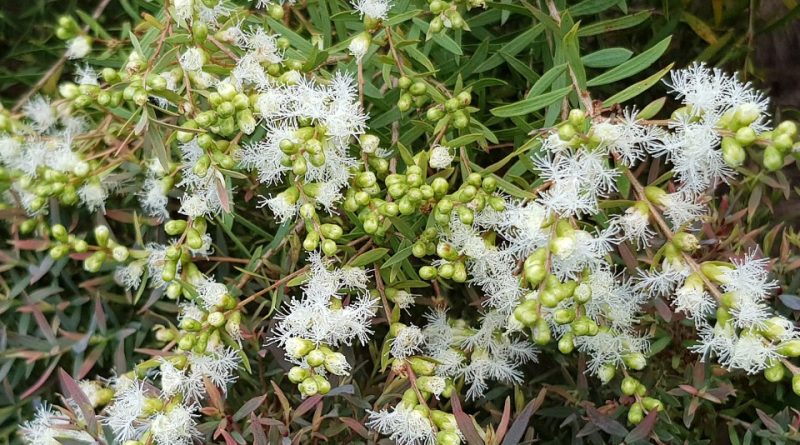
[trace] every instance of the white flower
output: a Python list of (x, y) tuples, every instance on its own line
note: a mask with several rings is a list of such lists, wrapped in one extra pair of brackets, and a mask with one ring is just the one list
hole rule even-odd
[(618, 170), (608, 167), (607, 156), (603, 151), (597, 150), (592, 151), (583, 149), (574, 151), (561, 149), (557, 134), (545, 140), (543, 147), (544, 154), (533, 160), (535, 166), (543, 180), (552, 182), (551, 186), (540, 194), (538, 202), (550, 211), (563, 216), (579, 216), (583, 214), (595, 214), (598, 209), (598, 198), (606, 197), (612, 192), (616, 190), (616, 178), (619, 174)]
[(695, 278), (694, 280), (687, 280), (682, 286), (677, 289), (673, 298), (676, 311), (684, 312), (688, 317), (694, 320), (698, 325), (706, 323), (706, 318), (716, 307), (716, 303), (704, 288), (702, 281), (698, 282)]
[(205, 62), (205, 54), (198, 48), (193, 47), (188, 49), (179, 57), (179, 62), (181, 66), (184, 70), (189, 71), (199, 71), (203, 66)]
[(182, 24), (184, 23), (191, 22), (194, 14), (194, 0), (176, 0), (173, 2), (174, 10), (173, 17), (178, 24)]
[(25, 422), (19, 426), (19, 429), (24, 443), (30, 445), (60, 445), (62, 442), (58, 439), (69, 439), (75, 441), (95, 442), (92, 436), (85, 432), (66, 428), (71, 425), (67, 418), (62, 416), (47, 404), (42, 404), (36, 410), (33, 420)]
[(204, 308), (209, 310), (223, 305), (224, 297), (229, 295), (227, 287), (223, 284), (215, 282), (214, 280), (204, 276), (195, 285), (198, 296)]
[(450, 148), (439, 145), (436, 145), (430, 149), (430, 155), (429, 164), (431, 168), (437, 169), (441, 169), (448, 168), (451, 164), (453, 160), (453, 156), (450, 152)]
[(91, 213), (98, 209), (105, 213), (105, 202), (109, 193), (100, 181), (88, 181), (77, 191), (82, 205), (86, 207)]
[(778, 286), (777, 282), (769, 279), (767, 267), (769, 260), (768, 258), (755, 259), (755, 252), (750, 252), (742, 259), (736, 259), (732, 261), (735, 267), (725, 270), (721, 279), (723, 290), (733, 296), (734, 304), (731, 310), (736, 328), (763, 328), (771, 313), (765, 301)]
[(649, 213), (636, 206), (627, 208), (625, 214), (613, 216), (609, 222), (610, 227), (616, 234), (620, 236), (620, 240), (630, 241), (634, 242), (639, 249), (643, 249), (649, 246), (650, 239), (655, 236), (655, 232), (651, 229), (649, 221)]
[(144, 270), (144, 263), (141, 261), (133, 261), (125, 266), (121, 266), (116, 269), (114, 274), (114, 278), (117, 283), (127, 289), (133, 290), (138, 288), (141, 282), (141, 278)]
[(226, 2), (224, 0), (220, 0), (212, 7), (207, 6), (206, 2), (201, 1), (196, 3), (196, 6), (198, 10), (198, 19), (212, 28), (217, 28), (219, 25), (219, 18), (221, 17), (228, 16), (232, 11), (231, 7), (226, 6)]
[(684, 190), (681, 190), (677, 192), (665, 195), (662, 199), (661, 204), (664, 210), (664, 214), (670, 222), (673, 230), (678, 230), (684, 225), (695, 221), (706, 214), (706, 207), (702, 204), (697, 203), (695, 195)]
[(163, 220), (169, 218), (169, 212), (167, 211), (168, 197), (165, 191), (164, 180), (149, 172), (147, 177), (143, 183), (141, 188), (137, 194), (141, 207), (147, 215)]
[(700, 339), (697, 345), (690, 347), (691, 350), (702, 355), (702, 361), (711, 356), (716, 356), (720, 364), (728, 369), (738, 369), (743, 370), (749, 374), (753, 374), (763, 371), (772, 360), (779, 358), (776, 348), (772, 343), (765, 342), (762, 336), (758, 334), (745, 333), (737, 335), (732, 324), (721, 326), (701, 326), (699, 331)]
[(691, 113), (695, 115), (710, 125), (716, 125), (723, 116), (741, 106), (753, 107), (757, 114), (757, 118), (750, 126), (758, 132), (766, 130), (765, 122), (767, 115), (768, 99), (760, 92), (753, 89), (749, 83), (744, 83), (716, 68), (711, 69), (702, 63), (696, 63), (686, 68), (679, 70), (674, 70), (670, 73), (671, 79), (667, 84), (672, 90), (676, 98), (682, 99), (683, 103), (692, 107)]
[(281, 51), (278, 47), (277, 40), (274, 36), (266, 33), (263, 27), (256, 27), (254, 31), (242, 32), (239, 36), (236, 43), (241, 48), (249, 51), (249, 53), (257, 62), (274, 64), (282, 62), (283, 58)]
[(461, 370), (466, 383), (470, 385), (467, 394), (467, 400), (475, 400), (484, 394), (488, 388), (488, 380), (494, 380), (509, 384), (521, 384), (523, 374), (519, 367), (530, 361), (535, 361), (536, 355), (529, 342), (513, 342), (506, 340), (499, 342), (492, 342), (488, 344), (488, 348), (481, 347), (473, 350), (469, 362)]
[(297, 213), (298, 206), (296, 202), (292, 203), (287, 199), (286, 195), (281, 193), (269, 198), (261, 196), (258, 207), (262, 207), (267, 206), (279, 222), (282, 223), (292, 219)]
[(388, 13), (392, 6), (391, 2), (388, 0), (351, 0), (352, 5), (359, 13), (361, 17), (367, 16), (368, 18), (384, 20), (388, 19)]
[(201, 435), (196, 426), (194, 409), (181, 404), (170, 407), (169, 412), (163, 413), (159, 413), (153, 417), (150, 423), (150, 432), (152, 433), (154, 441), (157, 445), (192, 445)]
[(147, 424), (146, 419), (143, 419), (147, 396), (144, 390), (144, 382), (140, 381), (134, 381), (123, 387), (118, 387), (113, 401), (106, 409), (106, 414), (101, 418), (101, 422), (110, 427), (114, 434), (117, 442), (122, 443), (128, 440), (133, 440), (139, 437), (147, 428)]
[(368, 33), (364, 32), (355, 36), (350, 42), (348, 46), (348, 49), (351, 55), (353, 55), (359, 63), (360, 63), (368, 51), (371, 43), (371, 38)]
[(575, 344), (579, 351), (586, 353), (591, 358), (588, 364), (588, 371), (595, 375), (605, 364), (611, 364), (615, 366), (624, 366), (623, 357), (628, 354), (645, 353), (649, 350), (649, 342), (646, 337), (642, 337), (627, 333), (618, 333), (610, 331), (600, 331), (596, 336), (577, 336), (575, 339)]
[(196, 193), (194, 194), (184, 194), (181, 198), (181, 206), (178, 212), (192, 219), (203, 217), (211, 213), (206, 197), (200, 194)]
[(402, 360), (412, 355), (420, 350), (420, 346), (424, 340), (424, 336), (422, 332), (418, 327), (412, 325), (402, 327), (398, 330), (397, 334), (393, 340), (390, 352), (393, 357), (397, 359)]
[(67, 58), (72, 59), (81, 59), (87, 56), (91, 51), (91, 45), (92, 41), (90, 37), (81, 35), (74, 38), (68, 41), (66, 54)]
[(96, 71), (90, 66), (87, 64), (82, 66), (78, 66), (75, 76), (75, 82), (80, 85), (92, 85), (96, 86), (99, 85), (98, 80), (98, 75)]
[(612, 123), (608, 121), (597, 122), (592, 125), (591, 131), (594, 136), (600, 139), (602, 147), (619, 156), (623, 164), (629, 167), (644, 159), (646, 153), (645, 148), (659, 139), (663, 132), (657, 127), (642, 125), (637, 119), (635, 110), (625, 110), (621, 123)]
[[(40, 95), (29, 100), (23, 107), (23, 112), (32, 122), (32, 127), (38, 132), (44, 132), (51, 128), (57, 121), (57, 117), (48, 99)], [(43, 158), (38, 161), (43, 161)]]
[(399, 445), (434, 445), (436, 441), (436, 434), (434, 426), (430, 420), (420, 412), (404, 405), (400, 403), (391, 410), (384, 409), (379, 411), (368, 411), (369, 415), (369, 420), (366, 424), (368, 427), (388, 437)]

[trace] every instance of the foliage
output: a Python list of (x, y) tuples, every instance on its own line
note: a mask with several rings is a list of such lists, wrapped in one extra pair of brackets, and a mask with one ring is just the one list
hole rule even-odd
[[(790, 221), (798, 192), (793, 177), (798, 136), (795, 123), (770, 118), (776, 112), (748, 81), (764, 76), (752, 57), (758, 36), (790, 26), (799, 7), (777, 17), (758, 18), (751, 2), (502, 1), (312, 0), (290, 4), (174, 0), (110, 2), (86, 13), (73, 1), (63, 16), (42, 0), (3, 11), (1, 32), (9, 43), (3, 58), (0, 169), (4, 247), (0, 272), (0, 441), (39, 443), (222, 443), (486, 443), (737, 443), (799, 441), (798, 236)], [(692, 61), (740, 69), (740, 78)]]

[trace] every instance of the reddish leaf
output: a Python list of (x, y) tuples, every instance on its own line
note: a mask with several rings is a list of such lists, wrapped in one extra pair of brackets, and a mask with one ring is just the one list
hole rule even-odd
[(658, 415), (658, 410), (650, 410), (644, 420), (625, 437), (625, 443), (631, 443), (647, 439), (652, 432), (656, 423)]
[(33, 385), (20, 395), (20, 399), (25, 399), (34, 393), (43, 386), (45, 382), (47, 382), (51, 374), (57, 365), (59, 360), (54, 360), (50, 366), (46, 370), (38, 380)]
[(289, 415), (291, 412), (291, 406), (288, 400), (283, 392), (274, 381), (271, 381), (274, 391), (280, 402), (284, 412), (284, 417), (288, 426)]
[(267, 394), (252, 398), (243, 404), (236, 412), (233, 416), (233, 420), (237, 422), (243, 419), (252, 413), (256, 409), (263, 404), (267, 397)]
[(529, 421), (533, 414), (540, 408), (544, 401), (547, 392), (547, 388), (542, 388), (535, 399), (528, 403), (521, 413), (517, 417), (503, 440), (502, 445), (514, 445), (519, 443), (523, 436), (528, 426)]
[(339, 420), (351, 429), (362, 437), (368, 440), (369, 434), (367, 429), (357, 420), (353, 418), (349, 417), (340, 417)]
[(296, 408), (292, 414), (292, 421), (300, 417), (307, 412), (315, 407), (317, 403), (321, 402), (322, 396), (318, 394), (308, 398), (304, 401)]
[(496, 432), (496, 443), (499, 443), (503, 438), (506, 432), (510, 422), (511, 408), (511, 404), (510, 397), (507, 397), (505, 401), (503, 413), (501, 420)]
[(89, 431), (93, 433), (97, 431), (97, 422), (92, 404), (80, 388), (77, 382), (68, 374), (63, 369), (59, 369), (59, 379), (61, 384), (62, 390), (66, 396), (75, 402), (86, 420)]
[(586, 411), (590, 422), (597, 426), (601, 430), (613, 436), (624, 437), (629, 434), (628, 430), (619, 422), (601, 413), (595, 408), (587, 404)]
[(472, 418), (465, 413), (462, 409), (458, 395), (454, 393), (451, 399), (452, 406), (454, 415), (460, 431), (464, 436), (468, 445), (483, 445), (484, 443), (475, 428)]
[(250, 427), (253, 438), (253, 445), (267, 445), (268, 443), (264, 430), (260, 422), (258, 417), (256, 417), (254, 413), (250, 413), (250, 418), (251, 422)]

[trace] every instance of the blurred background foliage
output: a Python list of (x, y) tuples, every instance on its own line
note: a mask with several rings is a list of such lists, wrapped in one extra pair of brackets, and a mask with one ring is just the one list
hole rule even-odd
[[(111, 374), (112, 368), (126, 369), (140, 354), (153, 325), (164, 321), (141, 308), (149, 306), (148, 295), (136, 295), (136, 308), (110, 284), (110, 278), (86, 275), (66, 259), (54, 262), (34, 245), (23, 246), (8, 228), (1, 228), (0, 237), (7, 238), (0, 250), (0, 442), (14, 442), (17, 424), (32, 413), (31, 401), (58, 392), (56, 368), (61, 367), (77, 377)], [(628, 58), (672, 35), (669, 47), (656, 66), (660, 68), (672, 63), (678, 68), (697, 60), (738, 72), (774, 97), (776, 120), (799, 117), (797, 107), (800, 102), (800, 31), (798, 25), (800, 7), (795, 0), (689, 0), (633, 1), (576, 18), (585, 24), (600, 24), (580, 40), (582, 55), (609, 48), (626, 48)], [(786, 385), (769, 384), (761, 377), (737, 376), (737, 393), (729, 386), (730, 377), (696, 363), (684, 347), (670, 347), (687, 327), (675, 323), (670, 332), (658, 332), (653, 347), (660, 360), (653, 360), (642, 378), (650, 387), (677, 388), (657, 395), (670, 409), (671, 424), (659, 424), (659, 435), (696, 443), (783, 443), (797, 440), (797, 397), (787, 394)], [(740, 179), (747, 186), (720, 198), (719, 212), (706, 228), (708, 239), (725, 238), (719, 250), (732, 251), (741, 246), (758, 246), (768, 255), (779, 258), (773, 269), (785, 291), (776, 305), (784, 312), (799, 311), (800, 261), (792, 252), (800, 246), (800, 236), (795, 231), (800, 213), (797, 178), (789, 174), (766, 175), (761, 173)], [(489, 392), (477, 418), (498, 425), (503, 414), (503, 400), (510, 395), (517, 412), (534, 399), (542, 384), (562, 403), (547, 402), (538, 409), (531, 423), (543, 443), (596, 442), (598, 430), (619, 438), (629, 433), (620, 423), (608, 423), (598, 412), (614, 410), (613, 404), (590, 408), (583, 400), (603, 400), (608, 390), (586, 381), (562, 355), (542, 355), (542, 362), (529, 375), (528, 385), (511, 391), (505, 385)], [(99, 2), (88, 0), (0, 0), (0, 99), (9, 108), (47, 73), (62, 57), (65, 44), (53, 35), (57, 18), (64, 13), (87, 21)], [(521, 55), (505, 60), (485, 75), (505, 80), (508, 85), (481, 96), (480, 106), (487, 110), (495, 105), (486, 101), (514, 101), (513, 97), (526, 91), (544, 71), (542, 55), (524, 49)], [(488, 27), (464, 36), (464, 53), (473, 54), (486, 39), (493, 50), (533, 26), (512, 11), (521, 7), (516, 0), (486, 2), (503, 17), (494, 25), (503, 29), (494, 35)], [(109, 34), (102, 43), (112, 48), (143, 15), (160, 9), (161, 1), (111, 0), (96, 22)], [(256, 216), (251, 225), (238, 225), (219, 239), (234, 239), (231, 255), (256, 258), (279, 242), (286, 232), (272, 238), (273, 228), (256, 231), (261, 223)], [(242, 379), (228, 397), (231, 407), (248, 399), (239, 395), (266, 391), (270, 380), (280, 378), (281, 368), (272, 365)], [(381, 375), (357, 375), (354, 394), (343, 394), (341, 412), (372, 404), (363, 400), (380, 394)], [(65, 63), (41, 88), (46, 94), (55, 91), (58, 79), (68, 77), (73, 66)], [(640, 107), (664, 95), (665, 86), (657, 85), (635, 100)], [(281, 257), (272, 260), (283, 267), (297, 260), (297, 246), (288, 245)], [(264, 319), (281, 300), (277, 297), (256, 310), (252, 317)], [(113, 212), (96, 218), (114, 227), (114, 218), (128, 224), (129, 214)], [(60, 305), (33, 304), (55, 293), (63, 293)], [(634, 82), (653, 74), (654, 67), (625, 82)], [(507, 138), (519, 143), (525, 136), (510, 130)], [(503, 156), (489, 152), (483, 165), (488, 165)], [(623, 88), (613, 84), (600, 89), (610, 95)], [(324, 434), (336, 436), (341, 425), (328, 427)], [(232, 266), (223, 265), (222, 275), (237, 274)], [(278, 418), (281, 402), (269, 397)], [(101, 65), (104, 54), (95, 50), (96, 62)], [(170, 312), (169, 303), (160, 302), (162, 312)], [(88, 228), (94, 222), (72, 221)], [(255, 235), (265, 244), (249, 243)], [(457, 74), (458, 66), (445, 69)]]

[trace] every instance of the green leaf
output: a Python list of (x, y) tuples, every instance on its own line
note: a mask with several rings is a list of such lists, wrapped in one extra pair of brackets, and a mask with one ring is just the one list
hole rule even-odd
[(514, 56), (524, 49), (530, 47), (535, 39), (544, 29), (544, 25), (539, 23), (513, 39), (502, 47), (494, 54), (476, 69), (474, 73), (480, 73), (496, 67), (503, 63), (503, 59), (499, 52), (510, 56)]
[(572, 17), (576, 17), (584, 15), (590, 15), (599, 13), (619, 3), (619, 0), (585, 0), (577, 4), (568, 8), (568, 11)]
[(619, 18), (601, 21), (590, 24), (583, 27), (578, 31), (578, 36), (583, 37), (597, 35), (619, 30), (626, 29), (636, 26), (644, 22), (650, 17), (651, 13), (650, 11), (641, 11), (641, 12)]
[(585, 66), (592, 68), (607, 68), (617, 66), (631, 58), (633, 52), (625, 48), (618, 48), (608, 48), (599, 50), (584, 56), (581, 59)]
[(671, 35), (664, 39), (649, 49), (618, 66), (590, 80), (587, 84), (590, 87), (603, 85), (627, 78), (640, 72), (654, 63), (667, 49), (671, 41)]
[(663, 107), (666, 101), (666, 97), (662, 97), (651, 102), (646, 106), (639, 112), (638, 112), (636, 117), (639, 119), (650, 119), (657, 115), (658, 113)]
[(637, 96), (651, 87), (656, 83), (663, 78), (666, 73), (673, 67), (674, 63), (671, 64), (647, 78), (628, 87), (622, 91), (614, 95), (602, 103), (605, 108), (615, 104), (624, 102)]
[(408, 246), (398, 251), (385, 262), (381, 267), (381, 269), (386, 269), (404, 260), (410, 256), (412, 252), (413, 244), (409, 244)]
[(568, 86), (554, 91), (507, 105), (502, 106), (491, 109), (490, 112), (497, 117), (508, 117), (526, 115), (545, 107), (563, 98), (572, 90), (572, 86)]
[(445, 34), (433, 34), (432, 40), (436, 43), (441, 47), (451, 53), (460, 56), (464, 54), (460, 46), (451, 38)]
[(281, 23), (267, 16), (265, 19), (270, 28), (282, 36), (289, 40), (292, 46), (293, 46), (305, 54), (310, 54), (312, 50), (313, 46), (307, 39), (301, 36), (285, 26)]
[(389, 248), (377, 248), (366, 252), (352, 259), (349, 265), (355, 267), (359, 267), (371, 264), (385, 256), (389, 252)]
[(537, 96), (543, 93), (552, 85), (554, 81), (566, 71), (567, 64), (561, 64), (551, 68), (538, 79), (526, 96), (527, 99), (533, 96)]

